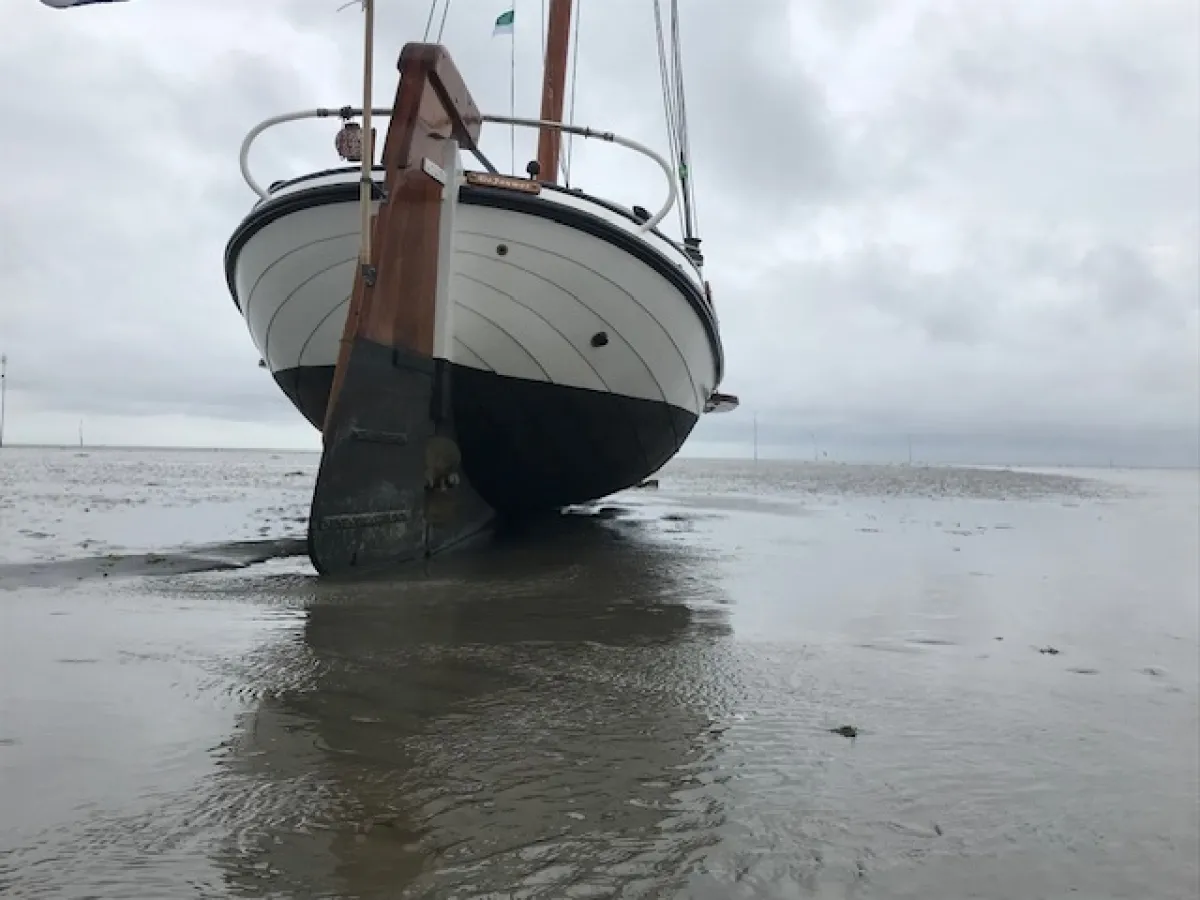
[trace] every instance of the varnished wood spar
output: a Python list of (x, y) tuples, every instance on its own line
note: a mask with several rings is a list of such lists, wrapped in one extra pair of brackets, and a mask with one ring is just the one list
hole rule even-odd
[[(540, 116), (541, 120), (562, 122), (572, 9), (572, 0), (551, 0), (547, 25), (546, 46)], [(552, 184), (557, 182), (562, 132), (555, 129), (542, 129), (539, 134), (538, 151), (539, 179)]]
[(374, 221), (370, 272), (357, 271), (325, 417), (325, 435), (340, 396), (348, 357), (355, 338), (364, 338), (378, 344), (404, 348), (423, 356), (432, 358), (434, 325), (441, 184), (422, 169), (425, 159), (452, 173), (455, 161), (444, 158), (447, 138), (455, 138), (465, 151), (476, 145), (483, 119), (444, 46), (411, 42), (403, 48), (398, 64), (400, 79), (383, 153), (386, 198)]
[(400, 55), (400, 82), (383, 153), (386, 192), (373, 225), (370, 261), (356, 275), (323, 428), (324, 447), (307, 529), (309, 557), (320, 574), (334, 575), (427, 558), (485, 534), (495, 514), (471, 486), (458, 445), (449, 361), (435, 358), (435, 334), (453, 322), (439, 323), (439, 291), (448, 277), (452, 245), (439, 255), (441, 233), (452, 236), (455, 194), (443, 194), (443, 175), (453, 191), (457, 162), (451, 147), (475, 148), (482, 118), (445, 50), (437, 45), (409, 44)]

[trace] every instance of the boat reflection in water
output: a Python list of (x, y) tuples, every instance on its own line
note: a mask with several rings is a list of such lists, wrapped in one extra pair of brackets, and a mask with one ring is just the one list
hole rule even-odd
[(632, 520), (594, 515), (564, 516), (549, 533), (405, 582), (337, 585), (304, 583), (312, 592), (300, 641), (263, 651), (265, 658), (246, 661), (265, 693), (225, 750), (221, 793), (241, 803), (233, 839), (217, 860), (235, 892), (266, 890), (280, 896), (398, 897), (507, 895), (608, 896), (625, 887), (680, 884), (692, 852), (712, 842), (722, 814), (712, 792), (712, 757), (721, 740), (713, 722), (732, 699), (720, 687), (727, 627), (712, 562), (651, 526), (652, 536)]

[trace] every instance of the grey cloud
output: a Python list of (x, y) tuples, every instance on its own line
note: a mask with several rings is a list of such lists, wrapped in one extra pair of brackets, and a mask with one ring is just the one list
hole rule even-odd
[(912, 50), (891, 73), (895, 102), (869, 124), (868, 141), (891, 146), (888, 169), (877, 172), (885, 189), (974, 178), (979, 201), (999, 209), (1037, 189), (1038, 202), (1027, 210), (1052, 216), (1081, 211), (1108, 217), (1122, 215), (1141, 225), (1143, 207), (1194, 209), (1200, 183), (1200, 129), (1188, 129), (1200, 102), (1200, 70), (1195, 37), (1200, 30), (1194, 5), (1185, 2), (1156, 4), (1134, 10), (1083, 3), (937, 4), (911, 21)]
[(722, 202), (753, 204), (759, 222), (767, 221), (797, 205), (831, 201), (850, 187), (842, 167), (842, 137), (832, 120), (820, 82), (789, 47), (788, 2), (762, 2), (756, 6), (755, 15), (723, 18), (721, 28), (700, 30), (704, 22), (717, 19), (724, 4), (711, 2), (685, 9), (696, 26), (684, 38), (695, 38), (685, 49), (688, 70), (689, 114), (692, 118), (699, 171), (708, 173), (723, 189)]
[[(1018, 262), (1029, 255), (1024, 244), (1006, 248), (1003, 237), (992, 235), (953, 268), (933, 273), (871, 247), (834, 263), (819, 261), (784, 264), (755, 288), (762, 295), (789, 296), (789, 316), (772, 321), (759, 319), (745, 331), (738, 320), (730, 327), (730, 370), (741, 374), (747, 404), (770, 409), (775, 417), (788, 408), (813, 421), (857, 428), (880, 422), (893, 429), (989, 430), (1051, 428), (1073, 423), (1093, 429), (1168, 428), (1197, 421), (1200, 369), (1196, 339), (1195, 281), (1168, 289), (1152, 280), (1143, 285), (1128, 273), (1151, 280), (1145, 260), (1129, 248), (1106, 248), (1107, 257), (1056, 256), (1053, 245), (1045, 248), (1037, 266), (1024, 270)], [(1096, 258), (1121, 260), (1115, 271), (1095, 271)], [(751, 354), (787, 361), (787, 365), (767, 370)]]
[[(24, 54), (0, 53), (0, 83), (26, 85), (4, 95), (6, 121), (21, 123), (21, 133), (0, 145), (0, 166), (23, 174), (5, 185), (0, 210), (6, 241), (0, 339), (10, 355), (12, 388), (24, 392), (38, 408), (104, 414), (159, 415), (181, 411), (236, 420), (286, 419), (291, 413), (254, 363), (257, 358), (223, 283), (223, 243), (252, 197), (236, 175), (237, 148), (243, 134), (268, 109), (289, 108), (287, 87), (299, 78), (298, 61), (213, 47), (214, 62), (201, 77), (184, 67), (171, 71), (120, 42), (61, 55), (49, 83), (30, 78), (29, 61), (58, 55), (52, 30), (43, 46), (31, 39)], [(48, 133), (57, 139), (49, 148), (41, 140)]]
[(814, 5), (823, 24), (840, 33), (850, 35), (874, 23), (885, 13), (889, 5), (885, 0), (820, 0)]
[(1179, 327), (1185, 325), (1188, 312), (1185, 295), (1173, 296), (1169, 285), (1155, 275), (1144, 258), (1128, 247), (1109, 244), (1088, 249), (1078, 266), (1078, 274), (1096, 300), (1096, 309), (1110, 316), (1126, 318), (1143, 315), (1162, 319), (1165, 325)]

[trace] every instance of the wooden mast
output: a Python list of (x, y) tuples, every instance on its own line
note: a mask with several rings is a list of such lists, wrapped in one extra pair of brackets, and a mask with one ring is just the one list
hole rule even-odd
[[(550, 0), (547, 31), (540, 118), (547, 121), (561, 122), (563, 114), (572, 10), (572, 0)], [(557, 183), (562, 131), (542, 128), (539, 135), (537, 159), (540, 180), (549, 183)]]

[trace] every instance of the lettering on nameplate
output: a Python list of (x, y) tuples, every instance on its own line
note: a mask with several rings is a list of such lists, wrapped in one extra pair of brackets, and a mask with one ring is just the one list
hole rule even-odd
[(530, 194), (539, 194), (541, 189), (541, 184), (535, 180), (483, 172), (467, 172), (465, 176), (468, 184), (479, 186), (519, 191)]

